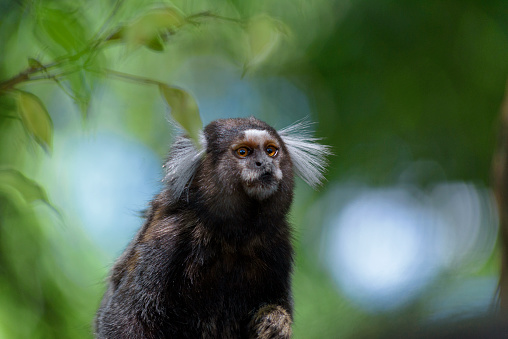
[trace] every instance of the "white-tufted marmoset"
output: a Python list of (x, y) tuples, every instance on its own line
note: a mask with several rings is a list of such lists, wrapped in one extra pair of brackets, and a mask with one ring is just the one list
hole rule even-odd
[(320, 144), (308, 133), (308, 123), (300, 122), (278, 132), (267, 124), (252, 117), (216, 120), (205, 127), (201, 136), (201, 149), (185, 136), (178, 137), (171, 148), (166, 165), (165, 188), (152, 200), (144, 225), (114, 265), (109, 278), (109, 285), (96, 316), (95, 327), (95, 338), (290, 338), (291, 332), (293, 305), (291, 291), (291, 276), (293, 261), (290, 226), (287, 217), (293, 197), (294, 173), (314, 187), (322, 181), (329, 148)]

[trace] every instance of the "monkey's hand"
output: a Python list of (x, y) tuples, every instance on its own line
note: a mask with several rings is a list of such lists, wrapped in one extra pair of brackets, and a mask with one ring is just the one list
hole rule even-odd
[(292, 321), (291, 317), (287, 311), (280, 306), (271, 304), (260, 308), (254, 316), (249, 325), (250, 332), (248, 336), (252, 339), (287, 339), (291, 337), (292, 333), (291, 325)]

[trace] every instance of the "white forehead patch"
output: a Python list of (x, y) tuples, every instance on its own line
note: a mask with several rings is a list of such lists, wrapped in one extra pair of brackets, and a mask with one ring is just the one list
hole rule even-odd
[(245, 138), (254, 141), (258, 141), (256, 142), (261, 143), (260, 141), (263, 141), (271, 137), (267, 130), (262, 130), (254, 129), (250, 129), (244, 131)]

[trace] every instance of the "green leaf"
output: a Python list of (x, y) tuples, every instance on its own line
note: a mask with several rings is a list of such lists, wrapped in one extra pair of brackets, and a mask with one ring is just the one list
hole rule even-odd
[(172, 7), (165, 7), (153, 10), (145, 14), (127, 26), (122, 31), (122, 35), (126, 42), (129, 49), (133, 49), (142, 45), (143, 45), (153, 50), (163, 50), (164, 47), (162, 43), (164, 37), (167, 33), (171, 33), (184, 24), (185, 20), (183, 16), (179, 11)]
[(36, 59), (32, 58), (28, 58), (28, 63), (30, 68), (33, 69), (40, 69), (44, 68), (44, 67), (41, 62), (40, 62)]
[(146, 47), (150, 49), (155, 51), (159, 51), (159, 52), (164, 50), (164, 42), (161, 36), (159, 35), (152, 39), (154, 40), (148, 42), (146, 45)]
[(70, 89), (73, 98), (75, 103), (79, 108), (83, 119), (87, 119), (89, 105), (92, 95), (93, 80), (92, 77), (94, 76), (85, 71), (82, 70), (66, 76), (66, 81)]
[(17, 91), (17, 99), (18, 113), (27, 132), (47, 151), (52, 148), (52, 139), (53, 127), (51, 118), (43, 103), (38, 97), (31, 93), (23, 91)]
[(0, 167), (0, 192), (12, 199), (15, 199), (21, 197), (24, 202), (30, 203), (39, 200), (43, 201), (49, 205), (49, 200), (44, 189), (33, 180), (29, 179), (20, 172), (11, 168)]
[(43, 31), (50, 40), (55, 43), (69, 53), (74, 52), (78, 52), (86, 46), (86, 31), (85, 26), (81, 23), (80, 18), (75, 13), (56, 9), (42, 8), (40, 11), (39, 24)]
[(200, 149), (201, 147), (199, 140), (199, 134), (202, 129), (202, 123), (197, 104), (193, 97), (187, 92), (181, 89), (163, 84), (159, 84), (159, 88), (163, 97), (171, 108), (171, 114), (175, 121), (180, 124), (180, 126), (186, 130), (189, 136)]
[(289, 30), (283, 23), (266, 15), (261, 15), (250, 20), (246, 29), (249, 48), (248, 60), (244, 66), (244, 73), (249, 69), (255, 68), (265, 61), (271, 56), (278, 46), (281, 40), (281, 37), (288, 34)]
[(4, 93), (0, 93), (0, 126), (2, 125), (3, 121), (3, 119), (11, 119), (22, 120), (17, 112), (17, 101), (16, 96), (10, 95), (6, 95), (5, 91)]
[(94, 53), (86, 54), (84, 58), (76, 63), (77, 69), (72, 73), (68, 74), (62, 79), (58, 81), (58, 83), (64, 92), (72, 98), (79, 109), (83, 120), (87, 119), (90, 102), (92, 98), (92, 94), (95, 87), (100, 80), (101, 75), (100, 75), (105, 67), (106, 61), (103, 51), (100, 50)]
[(116, 29), (107, 37), (106, 41), (115, 41), (123, 39), (124, 32), (125, 28), (124, 27), (121, 27)]

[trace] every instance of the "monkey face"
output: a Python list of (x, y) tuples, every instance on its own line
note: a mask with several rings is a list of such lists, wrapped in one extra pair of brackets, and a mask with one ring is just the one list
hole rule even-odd
[[(300, 122), (278, 131), (267, 124), (253, 117), (248, 118), (220, 119), (213, 121), (204, 128), (199, 141), (202, 147), (198, 149), (191, 139), (182, 135), (173, 143), (166, 165), (166, 175), (164, 180), (167, 184), (169, 193), (175, 201), (192, 199), (193, 192), (197, 192), (196, 201), (205, 201), (211, 210), (222, 216), (226, 214), (236, 215), (244, 206), (246, 198), (266, 202), (278, 202), (274, 208), (288, 208), (292, 200), (294, 182), (293, 178), (295, 173), (313, 187), (317, 187), (324, 179), (323, 173), (327, 164), (326, 157), (331, 154), (328, 146), (319, 144), (309, 131), (310, 123)], [(187, 190), (187, 194), (181, 194)]]
[(231, 146), (230, 152), (236, 163), (239, 173), (239, 178), (243, 188), (247, 195), (254, 199), (263, 200), (269, 197), (277, 191), (280, 182), (283, 176), (280, 166), (281, 151), (283, 152), (277, 139), (270, 134), (267, 130), (249, 129), (242, 132), (240, 136)]

